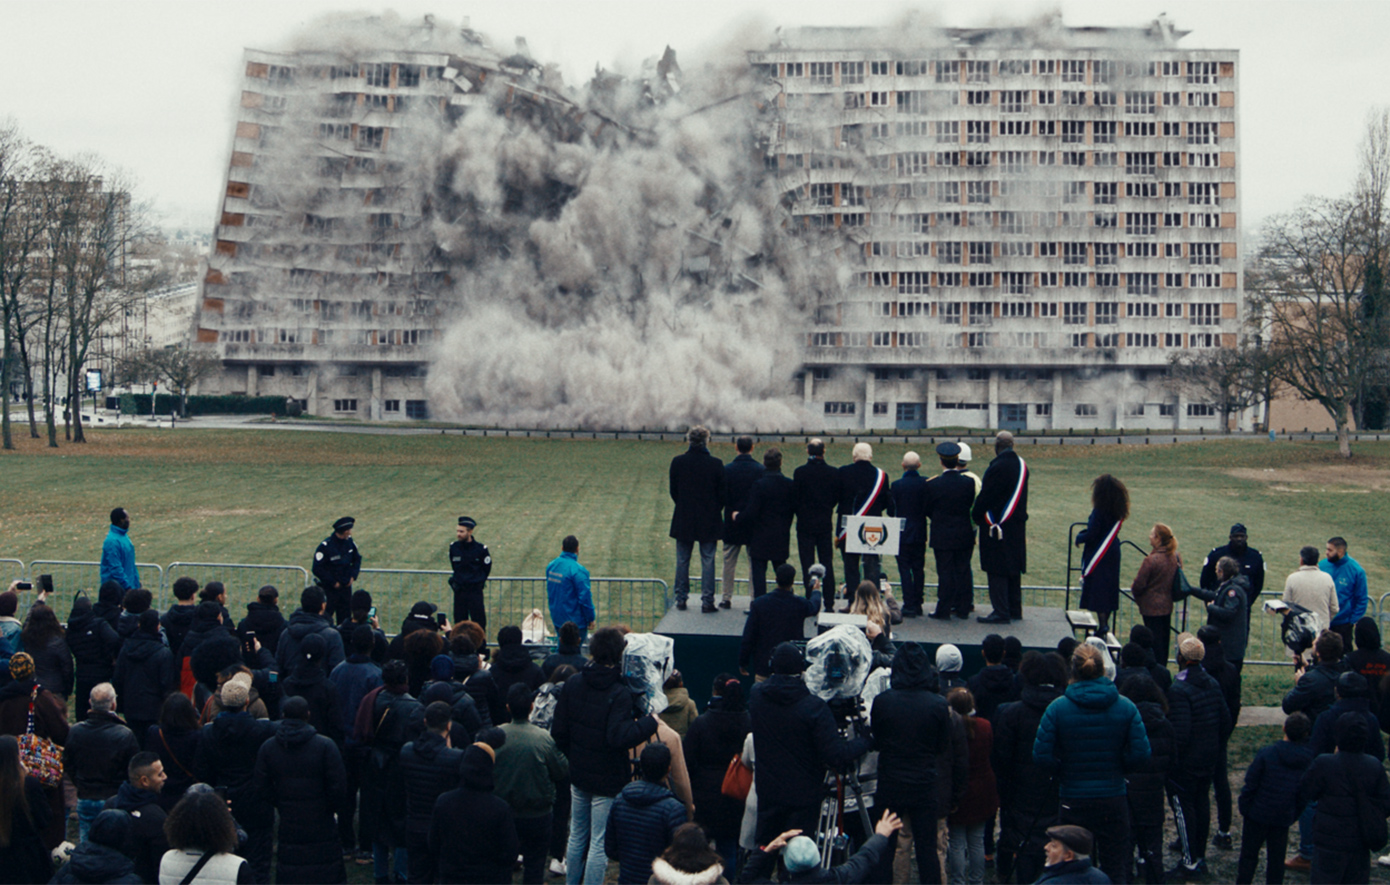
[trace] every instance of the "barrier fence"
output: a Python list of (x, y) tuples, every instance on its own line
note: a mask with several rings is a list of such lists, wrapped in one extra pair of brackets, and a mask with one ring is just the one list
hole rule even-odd
[[(100, 562), (89, 561), (34, 560), (29, 563), (25, 578), (37, 586), (40, 574), (52, 575), (54, 595), (62, 598), (75, 596), (79, 591), (84, 592), (96, 603), (100, 582)], [(136, 568), (141, 576), (141, 585), (154, 594), (155, 604), (162, 607), (165, 601), (164, 570), (159, 564), (136, 562)]]
[(14, 581), (28, 580), (25, 565), (21, 559), (0, 559), (0, 586), (8, 587)]
[(255, 599), (259, 588), (266, 585), (273, 585), (289, 600), (288, 611), (298, 606), (298, 594), (310, 580), (308, 571), (303, 567), (291, 565), (211, 563), (195, 562), (172, 562), (165, 570), (169, 576), (167, 586), (160, 586), (160, 601), (172, 604), (172, 584), (180, 577), (192, 577), (202, 586), (211, 581), (219, 581), (228, 588), (230, 596), (239, 602), (238, 610), (231, 612), (238, 620), (245, 614), (244, 603)]

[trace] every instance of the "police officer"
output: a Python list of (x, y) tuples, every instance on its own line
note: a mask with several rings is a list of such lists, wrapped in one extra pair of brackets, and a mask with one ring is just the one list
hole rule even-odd
[(487, 547), (473, 538), (476, 521), (470, 517), (464, 516), (458, 519), (457, 540), (449, 546), (449, 556), (453, 574), (449, 581), (454, 593), (453, 619), (455, 623), (465, 620), (474, 621), (485, 630), (487, 622), (483, 591), (491, 570), (492, 560)]
[(361, 565), (361, 556), (351, 536), (355, 521), (351, 516), (341, 518), (332, 525), (334, 533), (322, 541), (315, 552), (312, 570), (316, 583), (325, 590), (327, 606), (325, 614), (333, 618), (336, 625), (340, 625), (350, 617), (350, 605), (353, 583), (358, 576)]

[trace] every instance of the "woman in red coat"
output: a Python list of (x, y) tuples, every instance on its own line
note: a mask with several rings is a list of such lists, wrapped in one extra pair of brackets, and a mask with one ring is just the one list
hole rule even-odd
[(968, 689), (956, 688), (949, 692), (947, 699), (952, 709), (964, 719), (967, 733), (969, 760), (968, 783), (964, 798), (948, 818), (949, 836), (947, 881), (954, 883), (962, 882), (978, 885), (984, 881), (985, 860), (984, 853), (984, 829), (998, 810), (998, 795), (994, 773), (990, 762), (993, 739), (990, 721), (974, 715), (974, 698)]
[[(33, 694), (35, 733), (60, 745), (65, 744), (69, 729), (65, 707), (54, 696), (37, 684), (33, 659), (29, 654), (20, 652), (10, 657), (9, 662), (11, 681), (0, 687), (0, 734), (19, 736), (26, 733), (30, 700)], [(47, 825), (41, 833), (45, 847), (50, 851), (62, 842), (67, 831), (61, 787), (43, 787), (51, 811)]]

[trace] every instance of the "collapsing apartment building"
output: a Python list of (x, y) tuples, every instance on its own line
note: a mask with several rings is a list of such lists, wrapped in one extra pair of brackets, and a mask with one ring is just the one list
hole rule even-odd
[[(775, 46), (748, 53), (753, 73), (764, 81), (747, 98), (762, 105), (761, 131), (728, 134), (749, 144), (749, 163), (780, 190), (789, 235), (820, 243), (840, 281), (807, 312), (803, 364), (787, 366), (786, 400), (806, 408), (805, 427), (1214, 428), (1213, 406), (1187, 400), (1167, 380), (1167, 356), (1184, 349), (1235, 346), (1241, 320), (1236, 51), (1177, 49), (1180, 34), (1158, 21), (1148, 28), (927, 29), (918, 34), (866, 29), (800, 29), (781, 32)], [(203, 286), (196, 339), (218, 349), (225, 371), (202, 386), (205, 392), (283, 395), (301, 401), (307, 413), (384, 420), (429, 415), (424, 379), (453, 310), (451, 284), (461, 268), (440, 250), (429, 217), (441, 211), (437, 182), (415, 175), (410, 152), (473, 106), (538, 120), (565, 139), (606, 138), (622, 126), (574, 100), (523, 54), (504, 58), (464, 32), (466, 49), (380, 49), (345, 59), (341, 52), (249, 52), (218, 235)]]

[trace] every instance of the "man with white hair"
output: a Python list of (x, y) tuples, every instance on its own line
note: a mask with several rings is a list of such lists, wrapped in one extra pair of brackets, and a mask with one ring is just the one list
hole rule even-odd
[(90, 710), (88, 718), (70, 728), (63, 755), (64, 772), (75, 785), (78, 799), (79, 841), (84, 841), (91, 824), (104, 809), (106, 800), (115, 795), (126, 780), (129, 762), (141, 750), (133, 731), (115, 714), (117, 695), (111, 683), (103, 682), (93, 687), (90, 693)]
[(1006, 624), (1022, 618), (1021, 574), (1026, 573), (1026, 531), (1029, 473), (1026, 463), (1014, 450), (1014, 437), (1009, 431), (1001, 431), (996, 435), (995, 449), (996, 455), (986, 471), (972, 509), (972, 517), (979, 530), (980, 563), (988, 578), (990, 598), (993, 612), (976, 620), (992, 624)]
[(896, 557), (902, 589), (903, 602), (902, 613), (904, 617), (922, 617), (924, 601), (923, 594), (925, 556), (927, 537), (927, 481), (920, 476), (921, 458), (916, 452), (909, 451), (902, 458), (903, 477), (891, 485), (891, 492), (897, 516), (904, 520), (899, 540), (899, 552)]
[[(886, 473), (872, 464), (873, 451), (867, 442), (858, 442), (852, 448), (852, 463), (839, 468), (840, 480), (840, 496), (839, 517), (896, 515)], [(846, 546), (842, 546), (842, 559), (845, 577), (846, 596), (851, 599), (861, 580), (861, 557), (863, 566), (863, 579), (878, 583), (881, 577), (880, 557), (876, 554), (859, 554), (849, 553)], [(837, 543), (844, 545), (845, 537), (842, 528), (837, 536)]]
[(716, 547), (723, 533), (722, 509), (727, 495), (724, 464), (708, 451), (709, 430), (700, 424), (690, 428), (687, 434), (690, 449), (672, 460), (669, 470), (669, 493), (675, 505), (669, 535), (676, 541), (677, 557), (674, 590), (677, 610), (686, 610), (689, 591), (689, 565), (694, 546), (698, 541), (701, 561), (702, 612), (713, 613), (718, 612), (714, 600)]

